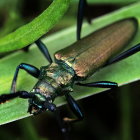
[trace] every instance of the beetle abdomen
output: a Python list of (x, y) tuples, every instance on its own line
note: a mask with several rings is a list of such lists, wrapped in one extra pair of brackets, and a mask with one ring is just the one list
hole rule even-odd
[(138, 24), (136, 19), (134, 18), (128, 18), (130, 19), (125, 19), (114, 23), (89, 35), (81, 40), (68, 47), (56, 52), (55, 57), (58, 60), (64, 61), (66, 63), (74, 69), (77, 76), (80, 77), (84, 77), (82, 78), (89, 76), (95, 72), (98, 68), (105, 64), (108, 59), (112, 56), (117, 53), (125, 47), (128, 42), (132, 39), (135, 34), (137, 30)]

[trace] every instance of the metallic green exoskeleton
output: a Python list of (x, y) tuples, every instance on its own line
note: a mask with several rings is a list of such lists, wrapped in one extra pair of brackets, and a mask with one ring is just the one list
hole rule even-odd
[[(2, 94), (0, 97), (0, 103), (4, 103), (6, 101), (13, 99), (17, 97), (23, 98), (29, 100), (29, 105), (28, 112), (35, 115), (48, 110), (55, 113), (62, 132), (65, 134), (65, 138), (68, 140), (67, 129), (64, 122), (72, 122), (83, 119), (83, 114), (79, 106), (75, 100), (70, 94), (73, 90), (73, 85), (92, 87), (111, 88), (117, 87), (117, 83), (108, 81), (101, 81), (83, 84), (81, 82), (96, 72), (100, 68), (111, 64), (121, 60), (132, 55), (140, 50), (140, 44), (139, 44), (116, 56), (115, 55), (124, 49), (127, 43), (132, 40), (136, 33), (138, 26), (138, 21), (134, 18), (129, 18), (118, 21), (99, 30), (81, 39), (80, 36), (83, 18), (84, 16), (84, 11), (88, 9), (88, 5), (86, 0), (79, 0), (78, 12), (77, 17), (77, 39), (78, 41), (71, 45), (55, 53), (54, 58), (55, 56), (55, 62), (53, 62), (47, 49), (40, 39), (35, 42), (38, 47), (43, 54), (50, 63), (48, 66), (43, 66), (39, 69), (34, 66), (29, 64), (23, 63), (17, 66), (12, 83), (11, 88), (11, 94)], [(20, 69), (22, 69), (39, 80), (37, 82), (30, 91), (16, 91), (16, 83), (18, 75)], [(60, 116), (59, 110), (53, 102), (59, 96), (65, 96), (68, 103), (71, 109), (77, 118), (75, 119), (65, 118), (62, 120)]]
[[(80, 81), (85, 79), (91, 75), (101, 67), (105, 65), (108, 60), (114, 55), (123, 49), (126, 44), (132, 39), (136, 32), (138, 25), (136, 19), (132, 18), (128, 18), (130, 19), (125, 19), (112, 24), (91, 34), (79, 41), (70, 46), (59, 51), (55, 53), (55, 63), (52, 63), (48, 66), (41, 67), (39, 76), (38, 77), (39, 80), (30, 93), (37, 95), (36, 99), (30, 99), (30, 106), (29, 113), (37, 113), (49, 107), (43, 107), (43, 103), (47, 100), (49, 103), (51, 107), (51, 105), (56, 97), (59, 96), (65, 95), (68, 102), (70, 106), (78, 118), (82, 118), (83, 116), (81, 112), (79, 107), (69, 93), (73, 91), (73, 85), (78, 83), (80, 85)], [(92, 83), (92, 86), (103, 87), (117, 87), (116, 83), (112, 82), (102, 81), (104, 82), (100, 82)], [(89, 84), (86, 86), (90, 86)]]
[(56, 60), (61, 60), (66, 63), (71, 67), (73, 68), (77, 76), (82, 78), (86, 78), (86, 77), (91, 75), (97, 70), (101, 67), (114, 55), (120, 51), (122, 51), (128, 42), (131, 41), (137, 30), (138, 26), (136, 19), (132, 18), (128, 19), (125, 19), (114, 23), (89, 35), (82, 39), (83, 40), (78, 41), (72, 45), (57, 52), (55, 55)]
[[(38, 106), (38, 104), (40, 104), (40, 108), (42, 111), (43, 107), (41, 105), (46, 99), (50, 102), (48, 103), (52, 103), (57, 96), (59, 96), (63, 95), (67, 92), (69, 92), (73, 91), (73, 86), (74, 82), (73, 82), (75, 74), (72, 68), (70, 68), (67, 64), (60, 62), (62, 63), (53, 63), (48, 66), (45, 66), (41, 67), (40, 72), (40, 74), (38, 78), (39, 80), (31, 91), (31, 94), (37, 94), (38, 98), (36, 99), (38, 100), (30, 99), (30, 103), (33, 108), (34, 106), (35, 107), (34, 105)], [(37, 110), (39, 109), (35, 110), (37, 111), (36, 113), (41, 110)], [(31, 110), (31, 111), (34, 109), (32, 108)]]

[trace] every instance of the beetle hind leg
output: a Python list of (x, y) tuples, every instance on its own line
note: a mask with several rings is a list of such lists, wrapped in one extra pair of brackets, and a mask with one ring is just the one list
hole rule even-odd
[(109, 60), (104, 66), (107, 66), (122, 60), (140, 51), (140, 43), (138, 44), (133, 47), (129, 49), (124, 52), (123, 52), (115, 57)]

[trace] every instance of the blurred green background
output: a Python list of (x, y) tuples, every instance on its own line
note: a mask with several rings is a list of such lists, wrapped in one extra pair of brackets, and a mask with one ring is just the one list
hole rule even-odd
[[(87, 139), (94, 140), (140, 140), (140, 120), (139, 122), (140, 114), (140, 96), (139, 92), (140, 88), (140, 82), (137, 82), (121, 87), (117, 89), (108, 91), (80, 100), (79, 103), (83, 110), (86, 118), (82, 121), (71, 125), (71, 129), (70, 136), (72, 140), (83, 140)], [(54, 114), (46, 112), (37, 116), (34, 116), (13, 122), (0, 126), (0, 139), (3, 140), (62, 140), (63, 138), (59, 129), (57, 122), (56, 122)], [(10, 32), (27, 23), (38, 15), (49, 6), (52, 0), (0, 0), (0, 37), (2, 37)], [(117, 0), (113, 2), (110, 0), (106, 1), (102, 0), (96, 1), (93, 0), (93, 2), (90, 0), (89, 6), (85, 16), (88, 18), (94, 19), (94, 18), (105, 14), (130, 4), (136, 1), (132, 0), (124, 1)], [(53, 33), (71, 26), (72, 25), (76, 24), (77, 2), (73, 0), (69, 10), (63, 19), (47, 34), (51, 34)], [(62, 117), (63, 116), (72, 116), (71, 112), (66, 105), (60, 107)]]

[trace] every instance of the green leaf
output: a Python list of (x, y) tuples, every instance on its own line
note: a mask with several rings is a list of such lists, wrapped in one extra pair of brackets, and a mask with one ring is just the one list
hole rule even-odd
[[(140, 0), (87, 0), (88, 3), (97, 4), (120, 4), (118, 5), (123, 4), (125, 4), (137, 2)], [(72, 2), (77, 2), (80, 0), (72, 0)]]
[(4, 8), (7, 7), (7, 6), (11, 8), (11, 6), (15, 5), (17, 2), (17, 0), (0, 0), (0, 8)]
[(71, 0), (54, 0), (50, 6), (40, 15), (31, 22), (25, 25), (20, 28), (19, 28), (14, 32), (0, 39), (0, 52), (7, 52), (19, 49), (24, 47), (28, 45), (33, 43), (33, 42), (39, 38), (51, 29), (60, 19), (64, 14), (68, 8)]
[(137, 2), (140, 0), (122, 0), (124, 1), (120, 0), (88, 0), (89, 3), (96, 3), (100, 4), (98, 3), (103, 4), (103, 3), (106, 4), (124, 4)]
[[(38, 67), (49, 64), (48, 63), (36, 47), (37, 46), (33, 45), (28, 53), (21, 51), (15, 53), (11, 55), (0, 60), (0, 87), (1, 85), (0, 92), (1, 94), (9, 92), (12, 79), (17, 65), (23, 62), (26, 63), (32, 64)], [(105, 68), (101, 69), (88, 79), (88, 81), (100, 81), (106, 80), (111, 81), (118, 82), (119, 85), (123, 85), (140, 79), (140, 70), (139, 72), (140, 64), (140, 57), (138, 53), (127, 59), (112, 65)], [(84, 36), (98, 29), (118, 20), (129, 17), (139, 17), (140, 13), (140, 2), (132, 5), (125, 7), (117, 11), (96, 19), (94, 21), (91, 25), (84, 24), (83, 29), (83, 36)], [(28, 104), (28, 100), (19, 99), (15, 99), (11, 101), (4, 104), (0, 105), (0, 124), (2, 124), (23, 118), (28, 116), (31, 114), (27, 114)], [(72, 27), (68, 29), (57, 33), (43, 40), (47, 45), (50, 52), (52, 56), (56, 51), (61, 49), (71, 44), (76, 41), (76, 37), (75, 33), (76, 27)], [(17, 90), (25, 90), (30, 91), (34, 85), (38, 80), (29, 75), (25, 72), (21, 70), (19, 76), (17, 86)], [(106, 89), (95, 88), (91, 88), (81, 87), (75, 86), (74, 91), (76, 92), (72, 93), (74, 98), (79, 99), (101, 92)], [(140, 33), (139, 30), (135, 38), (128, 46), (132, 46), (139, 42)], [(58, 105), (62, 105), (65, 101), (65, 97), (60, 97), (62, 98), (57, 98), (55, 102)], [(113, 40), (117, 42), (117, 39)]]

